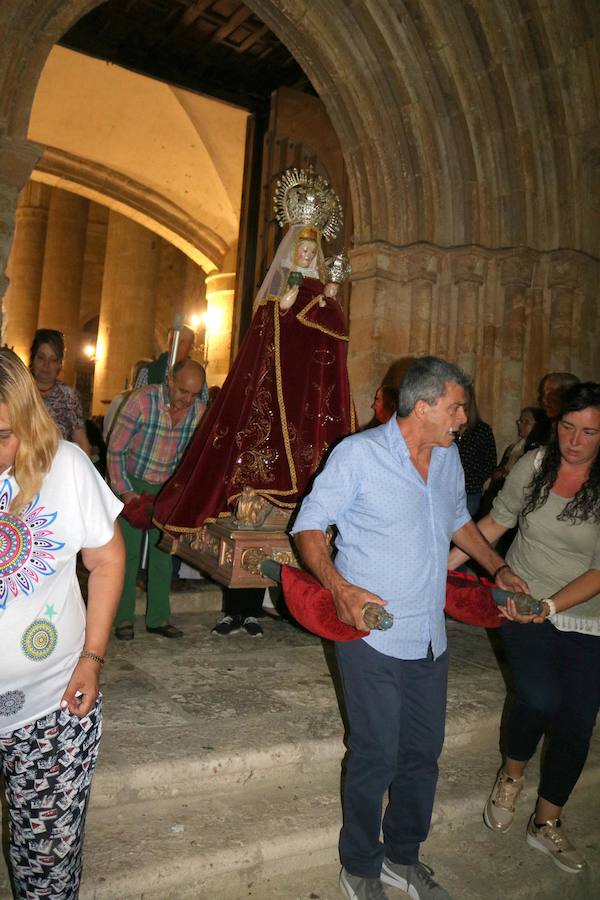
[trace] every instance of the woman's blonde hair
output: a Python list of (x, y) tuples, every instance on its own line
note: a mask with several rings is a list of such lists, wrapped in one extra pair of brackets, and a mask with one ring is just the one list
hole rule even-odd
[(15, 514), (23, 510), (39, 491), (44, 477), (49, 470), (58, 447), (59, 435), (58, 430), (48, 412), (28, 369), (14, 352), (3, 347), (0, 351), (0, 402), (7, 407), (11, 430), (19, 442), (13, 469), (13, 475), (19, 487), (19, 493), (11, 502), (9, 512)]

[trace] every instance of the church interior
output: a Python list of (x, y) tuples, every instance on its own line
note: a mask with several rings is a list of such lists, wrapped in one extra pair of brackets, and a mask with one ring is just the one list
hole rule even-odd
[(597, 377), (598, 309), (597, 11), (593, 4), (421, 3), (352, 4), (347, 16), (334, 0), (318, 15), (310, 2), (298, 4), (138, 0), (111, 3), (82, 3), (4, 4), (2, 155), (3, 341), (25, 357), (35, 327), (57, 327), (65, 333), (67, 353), (62, 377), (82, 391), (90, 414), (101, 415), (108, 400), (129, 381), (132, 363), (160, 353), (176, 311), (198, 326), (196, 357), (208, 363), (208, 384), (221, 384), (251, 315), (253, 297), (280, 237), (270, 201), (276, 179), (291, 165), (312, 165), (332, 183), (343, 203), (346, 223), (335, 248), (349, 251), (354, 275), (342, 298), (350, 323), (349, 369), (360, 421), (367, 421), (373, 392), (384, 379), (393, 380), (396, 360), (430, 352), (457, 361), (475, 377), (481, 414), (507, 440), (520, 407), (534, 400), (539, 379), (547, 371), (573, 371), (582, 378)]
[[(573, 372), (583, 381), (600, 379), (600, 5), (593, 0), (192, 0), (2, 0), (0, 11), (0, 338), (26, 362), (36, 328), (59, 329), (67, 348), (61, 379), (78, 390), (87, 417), (101, 417), (114, 396), (132, 384), (132, 366), (161, 354), (177, 316), (197, 331), (193, 358), (205, 365), (208, 386), (222, 386), (252, 318), (254, 298), (282, 237), (271, 202), (276, 182), (287, 168), (313, 168), (333, 185), (343, 209), (343, 226), (326, 253), (347, 252), (353, 273), (338, 295), (349, 323), (348, 368), (358, 421), (367, 424), (376, 388), (399, 382), (407, 358), (434, 354), (457, 363), (474, 378), (480, 416), (492, 426), (499, 449), (512, 440), (521, 408), (537, 402), (539, 381), (548, 372)], [(106, 738), (106, 764), (94, 802), (101, 841), (81, 897), (121, 900), (242, 900), (332, 900), (341, 742), (336, 697), (320, 644), (303, 632), (285, 637), (271, 621), (266, 628), (269, 647), (249, 646), (215, 661), (205, 641), (221, 596), (207, 591), (180, 598), (174, 609), (190, 619), (191, 652), (184, 663), (201, 693), (193, 696), (154, 645), (115, 649), (106, 685), (118, 727)], [(447, 758), (461, 778), (491, 767), (505, 687), (490, 650), (456, 627), (456, 678), (451, 686)], [(434, 828), (439, 857), (451, 868), (453, 831), (465, 854), (484, 861), (488, 852), (468, 824), (483, 787), (461, 799), (455, 776), (444, 783)], [(525, 884), (512, 867), (516, 850), (510, 842), (493, 875), (507, 877), (511, 892), (491, 896), (531, 897), (537, 870)], [(139, 744), (134, 721), (141, 708), (147, 730), (167, 729), (163, 759)], [(126, 804), (140, 814), (140, 845), (118, 861), (115, 877), (103, 877), (130, 834)], [(192, 818), (181, 798), (212, 793), (200, 820)], [(557, 882), (545, 882), (546, 898), (586, 898)], [(239, 799), (237, 820), (227, 796), (251, 780), (252, 796)], [(463, 900), (481, 900), (481, 880), (467, 877)], [(586, 784), (598, 791), (598, 745)], [(260, 699), (248, 673), (257, 672), (265, 693)], [(209, 848), (197, 857), (197, 845), (210, 831)]]

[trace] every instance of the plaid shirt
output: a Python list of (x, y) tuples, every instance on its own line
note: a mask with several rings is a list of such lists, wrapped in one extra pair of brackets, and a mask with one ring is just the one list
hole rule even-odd
[(153, 484), (163, 484), (173, 474), (197, 425), (204, 408), (200, 399), (196, 399), (181, 422), (173, 426), (169, 413), (169, 397), (166, 384), (148, 386), (133, 392), (124, 405), (112, 430), (107, 454), (108, 472), (112, 489), (119, 495), (133, 489), (128, 475)]

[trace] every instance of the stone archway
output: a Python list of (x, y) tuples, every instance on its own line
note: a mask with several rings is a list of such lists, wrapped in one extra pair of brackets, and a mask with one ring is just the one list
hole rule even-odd
[[(495, 425), (513, 418), (523, 400), (530, 402), (534, 383), (547, 368), (573, 368), (584, 377), (600, 375), (593, 344), (598, 340), (598, 313), (594, 297), (598, 280), (600, 231), (594, 212), (599, 153), (598, 116), (591, 88), (597, 57), (593, 22), (580, 2), (523, 9), (504, 2), (449, 3), (445, 0), (423, 0), (416, 5), (397, 0), (376, 3), (297, 0), (253, 0), (249, 3), (297, 57), (322, 98), (344, 150), (356, 222), (351, 334), (351, 367), (360, 407), (391, 360), (400, 354), (435, 352), (458, 359), (475, 373), (480, 385), (480, 406)], [(97, 0), (6, 0), (0, 13), (8, 50), (0, 61), (0, 165), (0, 272), (4, 267), (12, 233), (16, 196), (42, 150), (26, 141), (27, 122), (37, 79), (53, 43), (81, 16), (98, 4)]]

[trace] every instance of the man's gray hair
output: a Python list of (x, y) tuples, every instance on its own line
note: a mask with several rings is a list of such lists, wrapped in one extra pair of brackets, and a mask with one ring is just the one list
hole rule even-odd
[(433, 406), (445, 393), (449, 382), (454, 383), (468, 390), (471, 388), (471, 378), (460, 367), (441, 358), (430, 356), (415, 359), (408, 368), (400, 385), (399, 392), (398, 417), (404, 418), (410, 415), (414, 408), (417, 401), (422, 400)]

